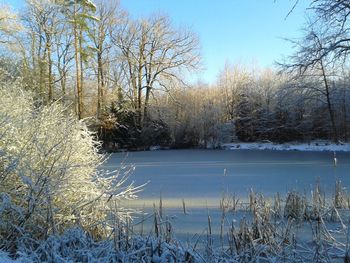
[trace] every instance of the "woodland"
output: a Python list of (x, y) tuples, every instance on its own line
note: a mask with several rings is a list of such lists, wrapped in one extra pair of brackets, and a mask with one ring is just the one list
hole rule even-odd
[[(335, 191), (329, 203), (318, 184), (309, 199), (304, 194), (289, 192), (284, 199), (277, 194), (271, 202), (253, 191), (249, 193), (248, 202), (241, 203), (234, 197), (224, 196), (220, 204), (223, 223), (227, 212), (235, 214), (238, 208), (250, 215), (240, 220), (239, 226), (229, 225), (226, 244), (217, 249), (213, 247), (211, 221), (209, 214), (206, 247), (200, 252), (195, 245), (186, 247), (172, 238), (171, 221), (162, 216), (162, 197), (158, 209), (154, 206), (154, 233), (148, 236), (136, 235), (130, 226), (137, 211), (122, 205), (122, 201), (135, 199), (145, 185), (138, 185), (129, 179), (136, 167), (122, 164), (117, 171), (102, 170), (107, 157), (100, 152), (124, 150), (142, 150), (157, 146), (168, 148), (219, 148), (223, 143), (236, 141), (245, 142), (268, 141), (276, 143), (295, 141), (308, 142), (321, 138), (338, 144), (349, 141), (350, 89), (349, 53), (350, 49), (349, 0), (311, 0), (308, 10), (309, 20), (299, 39), (287, 40), (294, 44), (295, 52), (276, 62), (276, 67), (270, 68), (227, 63), (223, 66), (214, 83), (194, 82), (192, 76), (203, 69), (199, 36), (189, 29), (175, 26), (169, 17), (158, 15), (135, 20), (113, 0), (27, 0), (23, 9), (17, 12), (5, 4), (0, 7), (0, 261), (11, 262), (276, 262), (332, 262), (333, 258), (349, 263), (349, 227), (341, 217), (349, 211), (350, 202), (340, 182), (336, 182)], [(307, 244), (294, 238), (300, 222), (310, 223), (313, 240)], [(327, 222), (337, 222), (339, 226), (334, 232), (327, 231)], [(333, 232), (342, 236), (340, 241), (333, 237)], [(287, 18), (293, 10), (286, 11)], [(337, 166), (336, 154), (333, 167)]]
[(200, 51), (199, 37), (191, 30), (174, 26), (169, 17), (159, 15), (135, 20), (114, 1), (99, 1), (95, 4), (89, 1), (34, 1), (27, 1), (25, 9), (20, 13), (13, 12), (10, 6), (4, 6), (0, 12), (1, 51), (0, 61), (2, 82), (15, 81), (33, 93), (38, 104), (47, 105), (58, 101), (80, 119), (85, 119), (89, 127), (107, 150), (129, 149), (146, 149), (153, 145), (177, 148), (192, 147), (218, 147), (223, 143), (236, 140), (248, 142), (268, 140), (277, 143), (323, 139), (346, 143), (348, 136), (349, 74), (347, 56), (349, 48), (347, 15), (348, 7), (346, 2), (315, 1), (310, 4), (310, 12), (314, 18), (307, 25), (300, 39), (288, 40), (295, 45), (295, 53), (277, 61), (275, 68), (260, 68), (255, 65), (234, 64), (227, 62), (222, 68), (215, 82), (210, 84), (191, 80), (191, 76), (200, 72), (203, 67)]

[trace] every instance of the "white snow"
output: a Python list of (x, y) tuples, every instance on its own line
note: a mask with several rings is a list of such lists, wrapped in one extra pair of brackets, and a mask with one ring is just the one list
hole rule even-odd
[(9, 256), (8, 258), (8, 254), (5, 252), (0, 250), (0, 263), (12, 263), (21, 262), (18, 260), (12, 260)]
[(276, 144), (271, 142), (261, 142), (247, 143), (243, 142), (231, 143), (222, 144), (221, 148), (227, 150), (266, 150), (289, 151), (335, 151), (333, 152), (341, 151), (346, 152), (350, 151), (350, 143), (340, 143), (336, 144), (328, 141), (313, 141), (309, 143), (300, 143), (296, 142), (280, 144)]

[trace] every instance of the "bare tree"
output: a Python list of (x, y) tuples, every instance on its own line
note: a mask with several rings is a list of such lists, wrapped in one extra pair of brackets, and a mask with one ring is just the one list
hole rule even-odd
[(83, 47), (84, 38), (85, 34), (88, 28), (88, 20), (97, 20), (97, 18), (93, 16), (96, 10), (96, 6), (92, 1), (88, 0), (84, 0), (80, 1), (76, 0), (72, 1), (64, 0), (61, 4), (62, 9), (66, 18), (70, 23), (73, 37), (74, 55), (76, 74), (75, 78), (76, 80), (77, 107), (77, 114), (79, 119), (83, 118), (83, 113), (84, 109), (83, 100), (84, 95), (83, 92), (83, 86), (84, 74), (83, 63), (87, 56), (86, 51)]
[(104, 99), (107, 85), (109, 78), (107, 72), (109, 71), (108, 67), (111, 66), (111, 60), (116, 59), (111, 56), (112, 43), (111, 38), (111, 34), (115, 31), (119, 30), (118, 26), (121, 22), (124, 16), (125, 16), (123, 12), (119, 7), (118, 2), (112, 3), (106, 0), (102, 0), (97, 3), (97, 13), (96, 11), (97, 20), (92, 20), (91, 25), (88, 29), (88, 34), (91, 41), (93, 51), (95, 54), (96, 63), (97, 87), (97, 118), (100, 118), (102, 109), (104, 105)]
[(175, 81), (183, 82), (183, 75), (184, 71), (197, 69), (200, 59), (198, 52), (198, 41), (196, 37), (192, 32), (185, 30), (175, 30), (167, 17), (156, 17), (151, 19), (134, 22), (128, 22), (118, 35), (115, 35), (113, 39), (115, 44), (120, 48), (124, 63), (124, 72), (127, 76), (127, 82), (130, 87), (129, 94), (133, 104), (134, 108), (137, 113), (137, 122), (140, 128), (148, 121), (148, 112), (150, 97), (155, 89), (162, 89), (168, 92), (171, 88), (168, 84)]
[(0, 44), (13, 44), (14, 40), (14, 35), (20, 30), (22, 30), (22, 26), (19, 22), (17, 15), (7, 6), (3, 5), (0, 5)]
[(32, 55), (32, 66), (34, 70), (38, 69), (38, 76), (39, 92), (46, 102), (53, 101), (54, 91), (53, 57), (53, 41), (53, 37), (56, 33), (56, 25), (57, 27), (56, 15), (58, 12), (58, 6), (48, 1), (40, 0), (28, 0), (27, 3), (28, 7), (26, 13), (24, 14), (24, 18), (26, 26), (29, 31), (28, 36), (31, 42)]
[(325, 52), (328, 39), (328, 36), (324, 33), (329, 29), (322, 27), (316, 28), (316, 25), (310, 25), (310, 29), (302, 40), (298, 42), (295, 42), (298, 47), (298, 51), (291, 57), (291, 62), (283, 65), (285, 69), (297, 70), (297, 77), (312, 77), (315, 79), (320, 78), (323, 84), (321, 86), (316, 84), (316, 82), (312, 85), (305, 86), (303, 87), (314, 91), (310, 94), (313, 96), (316, 94), (318, 99), (327, 105), (328, 113), (330, 118), (334, 141), (338, 143), (339, 139), (335, 118), (335, 114), (331, 97), (332, 87), (329, 79), (333, 76), (331, 75), (327, 68), (331, 69), (336, 68), (339, 63), (332, 53)]
[(311, 2), (311, 9), (315, 11), (316, 17), (314, 23), (322, 24), (325, 29), (323, 33), (323, 38), (324, 42), (322, 46), (316, 46), (315, 52), (319, 54), (315, 58), (315, 64), (317, 60), (327, 56), (332, 55), (334, 59), (342, 59), (346, 58), (349, 54), (350, 48), (350, 37), (349, 32), (350, 28), (349, 21), (350, 9), (350, 5), (349, 1), (345, 0), (316, 0)]
[(224, 101), (225, 109), (226, 120), (233, 120), (237, 117), (236, 114), (236, 108), (240, 101), (240, 96), (242, 92), (250, 85), (251, 81), (251, 77), (249, 72), (245, 68), (240, 65), (232, 65), (227, 61), (223, 70), (218, 74), (217, 84), (216, 84), (221, 91), (222, 94), (221, 99)]
[(53, 35), (53, 42), (55, 46), (55, 51), (56, 57), (54, 61), (54, 66), (55, 64), (57, 70), (58, 78), (55, 82), (59, 82), (61, 91), (61, 97), (64, 103), (67, 98), (67, 82), (69, 75), (69, 70), (73, 67), (72, 62), (74, 58), (73, 49), (72, 51), (73, 43), (73, 38), (71, 34), (66, 34), (69, 30), (69, 25), (67, 21), (65, 21), (64, 17), (61, 17), (61, 21), (58, 23), (56, 34)]

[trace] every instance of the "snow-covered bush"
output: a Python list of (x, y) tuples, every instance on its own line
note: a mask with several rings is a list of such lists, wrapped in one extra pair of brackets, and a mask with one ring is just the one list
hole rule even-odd
[(69, 262), (106, 262), (110, 263), (125, 262), (207, 262), (201, 259), (200, 255), (188, 246), (183, 246), (175, 242), (167, 243), (161, 237), (157, 238), (153, 236), (148, 236), (144, 237), (135, 235), (128, 239), (122, 238), (116, 244), (113, 239), (95, 240), (88, 235), (80, 228), (67, 229), (62, 235), (52, 235), (45, 240), (36, 241), (36, 250), (29, 244), (23, 245), (19, 248), (18, 257), (15, 261), (11, 259), (7, 253), (0, 251), (0, 262), (13, 263), (53, 262), (58, 262), (62, 263)]
[(104, 156), (98, 153), (99, 144), (95, 141), (83, 121), (79, 121), (58, 102), (48, 106), (41, 106), (32, 98), (32, 94), (23, 90), (15, 84), (0, 85), (0, 247), (12, 250), (16, 248), (19, 238), (44, 238), (51, 234), (61, 233), (68, 227), (79, 225), (93, 235), (100, 236), (107, 234), (108, 226), (107, 218), (112, 218), (111, 214), (114, 210), (119, 221), (130, 215), (127, 211), (118, 207), (117, 201), (124, 198), (135, 198), (135, 194), (140, 188), (131, 184), (125, 185), (132, 168), (123, 168), (118, 172), (110, 172), (102, 171), (98, 168), (105, 160)]

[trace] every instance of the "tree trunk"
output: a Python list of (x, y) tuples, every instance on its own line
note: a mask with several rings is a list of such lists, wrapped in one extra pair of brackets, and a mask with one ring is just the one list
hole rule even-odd
[(60, 81), (61, 85), (62, 99), (63, 103), (65, 103), (66, 97), (66, 72), (64, 67), (61, 71), (60, 69), (60, 79), (61, 77)]
[(100, 51), (98, 51), (97, 56), (97, 62), (98, 66), (97, 71), (98, 92), (97, 97), (98, 95), (97, 102), (97, 118), (99, 119), (101, 114), (101, 110), (103, 103), (103, 91), (104, 83), (103, 68), (102, 59), (102, 55)]
[(46, 97), (44, 95), (44, 62), (43, 62), (45, 58), (43, 57), (42, 56), (42, 39), (43, 38), (39, 37), (39, 42), (37, 55), (39, 71), (39, 93), (42, 98)]
[(331, 103), (330, 96), (330, 88), (325, 71), (324, 65), (322, 60), (320, 60), (321, 69), (324, 83), (326, 91), (326, 94), (327, 106), (331, 121), (333, 133), (333, 138), (336, 143), (339, 142), (339, 139), (336, 125), (335, 120), (334, 111)]
[(79, 52), (79, 48), (77, 27), (77, 23), (76, 19), (77, 13), (76, 7), (77, 1), (75, 1), (74, 8), (74, 18), (75, 20), (73, 26), (75, 55), (76, 76), (76, 81), (77, 101), (77, 114), (79, 119), (82, 119), (82, 99), (81, 78), (80, 73)]
[(52, 65), (51, 48), (51, 40), (50, 36), (47, 35), (47, 50), (48, 68), (48, 101), (49, 103), (52, 102), (53, 98), (53, 82)]
[(80, 80), (81, 98), (81, 118), (83, 118), (84, 106), (84, 66), (83, 61), (84, 63), (83, 53), (83, 49), (82, 44), (83, 40), (82, 29), (83, 28), (79, 27), (79, 36), (78, 41), (79, 45), (80, 69)]
[[(141, 54), (139, 59), (138, 74), (137, 72), (138, 76), (138, 99), (137, 103), (138, 113), (138, 123), (139, 127), (143, 127), (142, 109), (142, 73), (142, 63)], [(140, 49), (141, 51), (141, 48)]]
[(344, 136), (344, 140), (346, 143), (348, 139), (347, 138), (347, 114), (346, 110), (347, 112), (346, 101), (346, 90), (344, 86), (343, 91), (343, 106), (342, 104), (343, 108), (342, 106), (343, 114), (343, 128)]
[(144, 112), (143, 125), (144, 125), (149, 121), (148, 110), (149, 104), (149, 100), (150, 96), (151, 88), (149, 85), (146, 90), (146, 93), (144, 107)]

